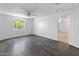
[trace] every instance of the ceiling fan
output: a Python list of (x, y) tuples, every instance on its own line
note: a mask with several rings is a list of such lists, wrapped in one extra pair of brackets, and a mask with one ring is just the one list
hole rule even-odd
[(33, 16), (37, 16), (36, 12), (31, 11), (27, 11), (23, 14), (26, 15), (29, 17)]
[(37, 10), (35, 9), (26, 9), (22, 8), (24, 15), (29, 16), (27, 17), (37, 16)]

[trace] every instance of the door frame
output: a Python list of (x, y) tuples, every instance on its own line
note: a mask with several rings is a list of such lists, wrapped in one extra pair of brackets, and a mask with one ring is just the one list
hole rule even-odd
[[(57, 19), (57, 41), (59, 41), (59, 21), (58, 23), (59, 18), (65, 17), (63, 16), (58, 16)], [(70, 31), (70, 16), (65, 16), (69, 19), (69, 23), (68, 34), (68, 42), (65, 43), (69, 43), (69, 41), (70, 35), (69, 37)]]

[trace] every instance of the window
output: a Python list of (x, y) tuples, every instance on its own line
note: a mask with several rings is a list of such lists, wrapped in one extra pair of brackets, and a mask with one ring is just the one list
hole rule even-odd
[(17, 29), (24, 29), (25, 27), (25, 21), (21, 19), (16, 19), (14, 22), (14, 28)]

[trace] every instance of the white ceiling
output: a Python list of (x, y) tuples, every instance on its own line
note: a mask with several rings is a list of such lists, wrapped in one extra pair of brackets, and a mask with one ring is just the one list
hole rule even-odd
[(0, 3), (0, 13), (10, 14), (21, 15), (25, 16), (26, 18), (27, 14), (27, 10), (28, 11), (32, 12), (30, 13), (34, 15), (31, 16), (35, 15), (33, 16), (38, 16), (38, 17), (50, 15), (55, 13), (65, 11), (74, 9), (79, 8), (79, 4), (77, 3)]

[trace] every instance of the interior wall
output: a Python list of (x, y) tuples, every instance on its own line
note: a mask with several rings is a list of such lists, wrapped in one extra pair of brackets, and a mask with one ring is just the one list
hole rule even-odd
[(14, 30), (13, 23), (14, 20), (22, 17), (18, 17), (6, 15), (0, 14), (0, 40), (7, 39), (7, 38), (11, 38), (20, 36), (33, 34), (33, 30), (32, 32), (33, 28), (32, 30), (33, 24), (33, 20), (30, 18), (25, 19), (27, 18), (24, 18), (26, 23), (25, 22), (26, 26), (25, 24), (25, 29), (23, 30)]
[(61, 22), (58, 22), (59, 27), (57, 28), (59, 28), (59, 32), (69, 32), (69, 23), (68, 19), (69, 21), (68, 17), (64, 19), (61, 17)]
[(46, 17), (36, 18), (34, 21), (34, 34), (48, 38), (55, 40), (57, 40), (57, 20), (55, 16), (48, 16)]
[(74, 46), (79, 48), (79, 12), (78, 14), (79, 11), (75, 12), (77, 13), (72, 14), (70, 20), (71, 18), (70, 23), (71, 23), (70, 26), (70, 42), (68, 42), (72, 45), (74, 45)]
[(61, 12), (57, 13), (47, 16), (43, 17), (39, 17), (34, 20), (34, 34), (48, 38), (55, 40), (58, 40), (58, 18), (64, 16), (70, 16), (68, 15), (72, 14), (73, 10), (72, 10), (65, 12)]

